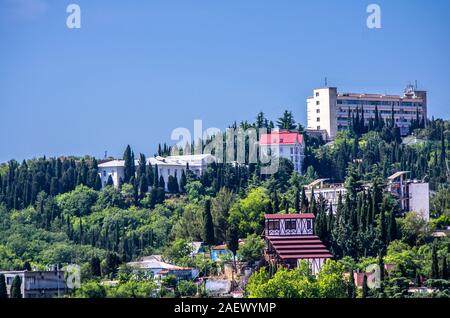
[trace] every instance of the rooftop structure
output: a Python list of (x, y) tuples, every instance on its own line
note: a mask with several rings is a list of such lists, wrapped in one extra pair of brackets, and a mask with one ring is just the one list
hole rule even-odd
[(167, 263), (161, 260), (160, 255), (151, 256), (145, 257), (140, 261), (126, 263), (128, 267), (146, 271), (150, 277), (160, 278), (171, 275), (175, 276), (178, 280), (187, 279), (192, 279), (196, 278), (198, 274), (198, 270), (188, 267), (182, 267)]
[(309, 263), (313, 274), (317, 274), (324, 263), (328, 259), (332, 259), (332, 255), (321, 241), (319, 237), (314, 235), (314, 214), (265, 214), (265, 221), (266, 258), (272, 265), (278, 264), (282, 264), (290, 268), (295, 268), (301, 260), (305, 260)]
[(263, 154), (267, 156), (271, 155), (286, 159), (292, 162), (294, 166), (294, 170), (300, 174), (302, 173), (303, 162), (304, 158), (304, 140), (303, 135), (295, 132), (281, 131), (274, 131), (270, 134), (261, 134), (259, 142), (260, 148)]

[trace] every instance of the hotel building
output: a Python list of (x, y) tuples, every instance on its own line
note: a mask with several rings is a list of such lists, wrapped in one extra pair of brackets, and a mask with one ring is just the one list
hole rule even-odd
[(368, 93), (339, 93), (336, 87), (329, 87), (314, 89), (313, 96), (307, 98), (307, 130), (313, 132), (323, 132), (330, 141), (335, 138), (337, 131), (348, 128), (349, 120), (349, 111), (355, 113), (358, 109), (361, 115), (362, 111), (367, 125), (369, 120), (375, 118), (375, 110), (378, 109), (379, 116), (385, 120), (391, 118), (393, 109), (395, 123), (400, 129), (401, 136), (409, 135), (409, 130), (412, 120), (416, 119), (417, 112), (419, 112), (419, 118), (426, 118), (427, 114), (427, 92), (415, 89), (412, 85), (408, 85), (405, 90), (403, 95), (367, 94)]

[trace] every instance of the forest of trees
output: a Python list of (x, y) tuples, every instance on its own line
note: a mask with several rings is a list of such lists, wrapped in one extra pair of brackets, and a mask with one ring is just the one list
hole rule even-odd
[[(0, 166), (0, 270), (10, 270), (28, 267), (43, 269), (50, 265), (81, 264), (83, 285), (76, 295), (80, 297), (126, 297), (130, 292), (147, 298), (155, 292), (154, 282), (144, 279), (136, 281), (123, 264), (146, 255), (161, 254), (169, 261), (181, 266), (196, 266), (204, 276), (218, 271), (217, 265), (206, 257), (191, 257), (188, 242), (202, 240), (208, 246), (225, 243), (237, 259), (253, 262), (262, 256), (263, 243), (261, 238), (264, 213), (312, 213), (316, 214), (315, 232), (333, 253), (335, 259), (319, 278), (310, 277), (303, 267), (291, 273), (284, 270), (259, 272), (251, 279), (247, 292), (250, 297), (282, 297), (288, 288), (293, 297), (354, 297), (405, 296), (409, 282), (434, 284), (443, 296), (448, 282), (447, 265), (450, 247), (450, 240), (446, 238), (435, 240), (430, 236), (432, 230), (450, 225), (450, 197), (448, 160), (450, 152), (450, 121), (416, 118), (411, 131), (421, 142), (411, 145), (404, 145), (393, 121), (378, 118), (365, 125), (358, 111), (352, 117), (350, 129), (340, 132), (332, 143), (325, 144), (323, 140), (305, 135), (305, 170), (303, 176), (295, 173), (291, 162), (282, 159), (275, 175), (261, 175), (259, 164), (210, 164), (206, 172), (198, 177), (187, 168), (180, 181), (171, 177), (167, 183), (168, 193), (164, 191), (165, 181), (158, 173), (158, 168), (146, 165), (144, 154), (138, 155), (139, 165), (134, 166), (135, 154), (129, 146), (124, 150), (125, 176), (118, 189), (112, 186), (112, 179), (102, 190), (96, 158), (40, 158), (19, 163), (13, 160)], [(386, 177), (399, 170), (411, 171), (411, 178), (429, 181), (433, 195), (431, 206), (432, 219), (428, 224), (414, 213), (400, 215), (395, 199), (383, 191)], [(350, 280), (334, 280), (336, 289), (332, 290), (323, 285), (338, 273), (362, 270), (370, 263), (384, 263), (397, 264), (397, 270), (384, 279), (383, 290), (359, 295)], [(340, 198), (336, 213), (330, 213), (331, 205), (322, 198), (307, 200), (303, 186), (320, 177), (328, 178), (335, 182), (343, 182), (348, 190), (346, 195)], [(295, 122), (292, 112), (285, 111), (275, 124), (259, 112), (255, 122), (234, 123), (231, 127), (278, 128), (305, 133), (305, 129)], [(193, 287), (185, 282), (179, 286), (169, 281), (160, 296), (195, 294)], [(283, 285), (284, 291), (260, 286), (274, 286), (277, 280), (286, 281), (291, 276), (308, 284), (309, 288)], [(99, 279), (108, 277), (118, 279), (121, 284), (110, 290), (99, 284)], [(174, 148), (159, 145), (157, 155), (174, 154)], [(181, 153), (199, 146), (194, 144), (175, 151)], [(247, 240), (242, 247), (237, 242), (240, 237)], [(203, 147), (217, 136), (201, 143)]]

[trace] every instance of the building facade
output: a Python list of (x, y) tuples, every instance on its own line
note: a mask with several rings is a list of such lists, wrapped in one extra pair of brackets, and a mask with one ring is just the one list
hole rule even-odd
[(427, 114), (427, 92), (415, 89), (412, 85), (408, 85), (403, 95), (393, 95), (358, 93), (339, 93), (336, 87), (329, 87), (314, 89), (313, 96), (307, 98), (307, 127), (308, 131), (326, 131), (329, 140), (333, 139), (339, 130), (348, 128), (351, 117), (349, 119), (349, 111), (354, 113), (358, 110), (364, 117), (367, 126), (370, 119), (375, 119), (376, 109), (381, 119), (391, 119), (393, 109), (395, 123), (400, 130), (401, 135), (407, 135), (412, 121), (416, 119), (418, 113), (420, 118), (426, 118)]
[(67, 288), (64, 271), (54, 270), (56, 271), (28, 271), (0, 271), (0, 273), (5, 275), (8, 296), (10, 294), (11, 286), (13, 281), (16, 276), (19, 276), (21, 280), (21, 293), (24, 298), (52, 298), (62, 296), (67, 292)]
[[(153, 168), (158, 167), (158, 175), (163, 177), (165, 184), (167, 190), (169, 176), (173, 176), (176, 177), (179, 183), (183, 170), (186, 174), (187, 167), (199, 177), (207, 168), (208, 163), (214, 161), (214, 157), (209, 154), (202, 154), (198, 155), (171, 156), (167, 157), (155, 157), (147, 158), (147, 166), (151, 164)], [(116, 188), (120, 183), (124, 179), (124, 175), (125, 160), (113, 160), (97, 165), (103, 188), (107, 183), (110, 175)], [(138, 167), (138, 160), (135, 160), (135, 166)]]
[[(406, 178), (408, 171), (400, 171), (387, 178), (387, 182), (384, 191), (391, 194), (398, 201), (398, 210), (403, 213), (411, 212), (415, 212), (428, 221), (429, 219), (429, 205), (430, 197), (429, 184), (418, 180), (413, 180)], [(320, 200), (321, 197), (333, 206), (333, 212), (335, 212), (339, 201), (339, 196), (341, 196), (344, 201), (347, 191), (347, 190), (343, 184), (337, 183), (326, 183), (326, 179), (318, 179), (305, 187), (305, 194), (309, 201), (313, 195), (316, 201)], [(366, 184), (364, 187), (367, 189), (369, 188)]]
[(289, 268), (293, 268), (297, 267), (300, 261), (308, 261), (312, 274), (317, 274), (327, 259), (331, 259), (332, 255), (321, 241), (319, 237), (314, 235), (314, 222), (315, 216), (306, 212), (305, 214), (265, 214), (265, 235), (266, 247), (265, 256), (267, 261), (273, 266), (281, 264)]
[(429, 191), (429, 183), (422, 182), (417, 180), (412, 180), (404, 177), (410, 172), (406, 171), (401, 171), (389, 176), (388, 181), (387, 189), (398, 201), (399, 207), (402, 212), (408, 212), (412, 211), (417, 213), (423, 217), (427, 221), (429, 221), (430, 210), (429, 205), (430, 198)]
[(287, 159), (293, 163), (294, 170), (300, 174), (302, 174), (303, 165), (304, 157), (304, 139), (302, 134), (289, 132), (275, 131), (270, 134), (261, 134), (259, 143), (261, 152), (265, 155), (272, 155)]

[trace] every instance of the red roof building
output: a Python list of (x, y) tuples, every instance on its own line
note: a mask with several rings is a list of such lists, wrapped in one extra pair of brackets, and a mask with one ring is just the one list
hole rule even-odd
[(279, 132), (275, 131), (270, 134), (262, 134), (260, 137), (260, 145), (290, 145), (303, 144), (303, 135), (298, 133), (284, 132)]
[(319, 237), (314, 235), (314, 220), (315, 218), (313, 214), (265, 214), (265, 237), (267, 248), (266, 252), (267, 260), (274, 265), (277, 264), (282, 264), (290, 268), (295, 268), (301, 260), (305, 260), (309, 262), (313, 274), (317, 274), (326, 260), (333, 257)]
[(302, 134), (284, 131), (274, 131), (270, 134), (261, 134), (259, 141), (260, 148), (263, 155), (268, 156), (275, 156), (280, 158), (284, 158), (291, 161), (294, 166), (294, 170), (301, 174), (302, 172), (302, 167), (304, 156), (304, 139)]

